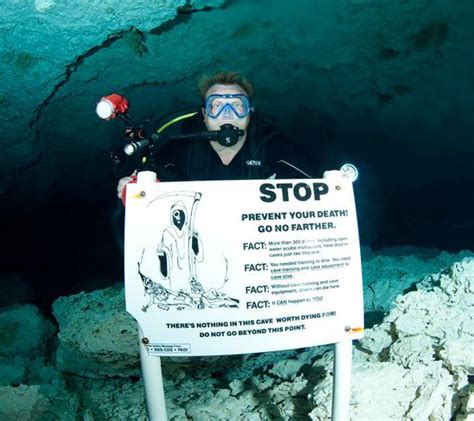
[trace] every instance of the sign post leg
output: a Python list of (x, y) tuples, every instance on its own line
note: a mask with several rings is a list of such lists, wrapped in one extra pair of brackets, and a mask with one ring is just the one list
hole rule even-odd
[(349, 421), (349, 413), (351, 390), (352, 351), (352, 340), (340, 342), (335, 344), (334, 366), (333, 396), (332, 403), (332, 421)]
[(139, 340), (142, 375), (145, 390), (147, 409), (150, 421), (167, 421), (167, 416), (161, 367), (161, 358), (149, 356), (143, 341), (143, 334), (139, 326)]

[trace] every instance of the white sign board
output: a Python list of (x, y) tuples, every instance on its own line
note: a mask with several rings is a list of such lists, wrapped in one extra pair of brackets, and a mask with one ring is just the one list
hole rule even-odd
[(343, 180), (312, 180), (262, 180), (129, 184), (127, 188), (125, 247), (125, 281), (127, 310), (138, 322), (146, 338), (148, 354), (160, 356), (188, 356), (250, 353), (298, 348), (358, 339), (363, 336), (363, 308), (360, 252), (352, 182)]

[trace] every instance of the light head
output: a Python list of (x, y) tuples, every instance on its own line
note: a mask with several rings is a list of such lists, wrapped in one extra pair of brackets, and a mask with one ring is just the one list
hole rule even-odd
[(117, 94), (113, 94), (100, 98), (102, 99), (97, 103), (96, 110), (97, 115), (102, 119), (108, 120), (112, 119), (120, 115), (126, 114), (128, 107), (128, 102), (126, 98), (121, 96)]

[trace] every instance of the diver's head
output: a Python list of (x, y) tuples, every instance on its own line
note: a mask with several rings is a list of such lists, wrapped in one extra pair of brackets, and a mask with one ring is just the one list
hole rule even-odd
[(199, 88), (203, 103), (202, 111), (205, 123), (208, 130), (218, 130), (225, 124), (230, 124), (242, 130), (247, 130), (250, 121), (251, 105), (251, 100), (254, 92), (251, 84), (242, 76), (235, 72), (223, 72), (218, 73), (211, 77), (202, 79), (199, 84)]

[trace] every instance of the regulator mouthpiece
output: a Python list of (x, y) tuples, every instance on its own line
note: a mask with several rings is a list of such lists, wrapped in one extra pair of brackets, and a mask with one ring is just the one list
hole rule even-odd
[(237, 127), (230, 124), (223, 124), (217, 134), (217, 140), (219, 144), (226, 147), (230, 147), (235, 145), (239, 139), (239, 137), (244, 135), (245, 131)]
[(343, 165), (342, 165), (340, 169), (341, 175), (343, 178), (347, 179), (352, 182), (354, 182), (358, 179), (359, 173), (357, 169), (353, 164), (347, 163)]
[(126, 113), (128, 109), (128, 102), (126, 98), (121, 96), (117, 94), (111, 94), (111, 95), (103, 97), (98, 103), (96, 107), (96, 113), (101, 119), (108, 120), (112, 119), (118, 116)]

